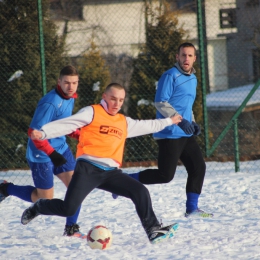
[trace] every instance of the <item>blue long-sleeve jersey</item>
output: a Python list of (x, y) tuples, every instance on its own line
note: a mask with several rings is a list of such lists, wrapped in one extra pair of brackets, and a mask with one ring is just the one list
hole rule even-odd
[[(40, 130), (42, 126), (48, 123), (56, 120), (65, 118), (71, 115), (74, 107), (74, 98), (65, 99), (58, 93), (56, 88), (48, 93), (39, 101), (33, 117), (29, 128)], [(42, 163), (50, 161), (49, 156), (44, 152), (37, 149), (30, 138), (29, 138), (27, 146), (26, 157), (29, 161), (34, 162)], [(68, 144), (66, 142), (66, 137), (62, 136), (48, 140), (51, 146), (58, 152), (62, 154), (68, 148)]]
[[(155, 97), (155, 103), (166, 102), (170, 104), (182, 117), (192, 123), (192, 107), (196, 96), (197, 78), (193, 73), (189, 74), (185, 74), (176, 67), (174, 67), (165, 72), (161, 77), (158, 82), (158, 86), (157, 91)], [(184, 132), (180, 127), (176, 125), (172, 125), (157, 133), (153, 134), (154, 138), (165, 138), (176, 139), (182, 137), (187, 137), (191, 136), (184, 133)], [(157, 109), (156, 114), (156, 118), (165, 118)]]

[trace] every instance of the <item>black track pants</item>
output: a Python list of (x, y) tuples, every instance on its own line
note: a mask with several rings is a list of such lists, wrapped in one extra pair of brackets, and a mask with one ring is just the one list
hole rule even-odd
[(130, 177), (126, 174), (123, 174), (121, 170), (117, 169), (109, 171), (105, 171), (92, 165), (87, 162), (82, 160), (78, 160), (75, 169), (73, 176), (66, 193), (64, 201), (59, 199), (43, 200), (39, 205), (39, 210), (42, 215), (54, 215), (66, 217), (74, 215), (78, 208), (82, 203), (85, 198), (95, 187), (131, 199), (135, 205), (137, 213), (146, 232), (148, 233), (151, 228), (155, 226), (159, 226), (159, 223), (154, 213), (149, 192), (147, 188), (141, 183)]
[(205, 175), (206, 167), (200, 148), (193, 136), (187, 138), (185, 137), (177, 139), (161, 139), (157, 141), (159, 147), (158, 162), (158, 169), (148, 169), (140, 172), (139, 179), (143, 184), (147, 184), (166, 183), (170, 182), (174, 177), (179, 158), (184, 165), (187, 171), (188, 175), (186, 187), (186, 193), (190, 192), (200, 194), (202, 190), (203, 183)]

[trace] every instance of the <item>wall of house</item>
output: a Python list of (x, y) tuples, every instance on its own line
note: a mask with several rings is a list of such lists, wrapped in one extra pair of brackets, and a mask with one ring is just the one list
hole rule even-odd
[(136, 56), (138, 52), (138, 48), (140, 44), (145, 42), (145, 19), (144, 14), (143, 1), (136, 2), (114, 3), (100, 3), (99, 5), (97, 0), (95, 4), (88, 4), (83, 7), (83, 16), (89, 27), (95, 29), (95, 35), (97, 39), (99, 47), (101, 45), (104, 52), (111, 52), (119, 54), (122, 53), (126, 53), (132, 56)]
[(218, 37), (220, 38), (209, 39), (207, 44), (208, 62), (209, 79), (211, 92), (213, 92), (228, 89), (228, 78), (227, 61), (226, 42), (226, 38), (224, 37)]
[[(259, 21), (259, 15), (260, 11), (259, 6), (259, 1), (241, 0), (236, 1), (237, 9), (236, 8), (237, 16), (237, 33), (233, 35), (227, 35), (227, 50), (229, 63), (228, 67), (229, 75), (229, 87), (234, 87), (254, 82), (253, 67), (253, 58), (252, 51), (256, 48), (259, 43), (257, 43), (257, 32), (260, 28)], [(246, 3), (253, 2), (258, 4), (251, 6)], [(253, 41), (256, 40), (256, 42)]]
[[(132, 56), (137, 56), (141, 44), (145, 43), (145, 22), (143, 1), (100, 1), (89, 1), (84, 4), (82, 12), (84, 21), (69, 21), (67, 28), (68, 32), (67, 37), (67, 44), (70, 56), (77, 56), (87, 50), (92, 39), (99, 46), (103, 53), (113, 53), (119, 55), (123, 53)], [(55, 22), (59, 28), (59, 32), (62, 33), (64, 29), (65, 23), (62, 21)]]
[[(219, 91), (253, 82), (254, 77), (253, 72), (252, 50), (255, 46), (252, 42), (252, 37), (253, 33), (252, 24), (256, 25), (259, 24), (258, 20), (259, 8), (255, 10), (251, 7), (245, 8), (245, 3), (250, 0), (211, 0), (205, 0), (207, 45), (209, 73), (209, 87), (211, 92)], [(139, 0), (127, 1), (111, 1), (97, 0), (95, 1), (83, 1), (83, 8), (82, 13), (83, 21), (70, 21), (66, 23), (63, 21), (56, 21), (60, 34), (66, 34), (66, 40), (68, 55), (73, 57), (82, 55), (89, 47), (92, 39), (99, 46), (103, 53), (113, 53), (117, 55), (125, 54), (135, 57), (138, 53), (141, 47), (145, 42), (145, 18), (143, 1)], [(197, 48), (197, 17), (195, 12), (179, 12), (179, 25), (183, 27), (187, 32), (187, 40), (194, 42)], [(236, 8), (237, 16), (237, 26), (234, 28), (220, 28), (220, 22), (219, 9)]]

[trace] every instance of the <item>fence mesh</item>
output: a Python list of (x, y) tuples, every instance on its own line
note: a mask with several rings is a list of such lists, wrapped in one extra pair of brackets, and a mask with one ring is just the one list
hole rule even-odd
[[(234, 163), (238, 154), (239, 161), (259, 160), (260, 94), (258, 87), (237, 118), (223, 136), (214, 150), (211, 149), (256, 83), (260, 74), (259, 1), (246, 0), (229, 1), (225, 0), (184, 1), (134, 0), (130, 1), (102, 0), (79, 0), (75, 1), (61, 0), (15, 1), (1, 0), (0, 5), (0, 78), (2, 85), (0, 96), (1, 126), (0, 147), (2, 176), (13, 174), (12, 169), (28, 169), (26, 158), (27, 130), (39, 99), (47, 92), (56, 87), (59, 70), (68, 63), (77, 67), (80, 73), (79, 96), (76, 102), (74, 113), (84, 106), (99, 102), (103, 90), (108, 83), (117, 82), (127, 87), (127, 98), (121, 113), (137, 119), (155, 118), (155, 109), (153, 103), (158, 79), (163, 72), (173, 66), (178, 45), (185, 41), (193, 42), (197, 49), (197, 61), (195, 67), (198, 79), (197, 98), (194, 107), (195, 120), (202, 126), (202, 134), (197, 138), (206, 160), (212, 162), (209, 167), (214, 167), (220, 161), (231, 162), (224, 171), (234, 171)], [(127, 140), (124, 158), (124, 167), (137, 166), (156, 166), (158, 147), (151, 135)], [(203, 103), (201, 72), (206, 74), (206, 104)], [(200, 56), (198, 32), (201, 28), (203, 33), (204, 54)], [(39, 18), (42, 20), (44, 50), (40, 46)], [(198, 24), (198, 4), (202, 5), (202, 24)], [(46, 75), (42, 74), (41, 51), (44, 51), (45, 69)], [(70, 146), (75, 152), (75, 142), (69, 139)], [(201, 67), (202, 57), (206, 67)], [(46, 92), (43, 84), (46, 79)]]

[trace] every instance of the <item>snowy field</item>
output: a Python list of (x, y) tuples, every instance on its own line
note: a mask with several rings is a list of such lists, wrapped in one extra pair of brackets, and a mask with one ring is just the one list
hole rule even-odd
[[(219, 163), (213, 162), (207, 163), (207, 172), (199, 206), (203, 209), (214, 213), (214, 219), (186, 219), (184, 216), (186, 195), (185, 194), (186, 174), (178, 174), (171, 183), (163, 185), (153, 185), (147, 186), (150, 191), (154, 208), (159, 220), (165, 225), (175, 222), (179, 222), (179, 229), (175, 237), (164, 243), (154, 245), (150, 244), (135, 212), (134, 206), (130, 200), (120, 197), (115, 201), (110, 194), (99, 190), (94, 190), (84, 201), (78, 222), (82, 232), (86, 233), (93, 226), (99, 224), (107, 226), (113, 232), (113, 243), (110, 249), (103, 251), (90, 249), (85, 240), (77, 238), (70, 238), (62, 236), (65, 223), (65, 219), (54, 216), (40, 216), (26, 226), (20, 224), (21, 213), (31, 204), (10, 196), (0, 204), (1, 227), (0, 238), (0, 255), (2, 260), (19, 259), (52, 259), (100, 259), (104, 260), (141, 259), (150, 260), (181, 259), (198, 260), (215, 259), (219, 260), (236, 259), (260, 259), (260, 161), (240, 163), (241, 173), (229, 172), (234, 163)], [(19, 172), (12, 173), (12, 178), (5, 177), (8, 172), (0, 172), (0, 177), (18, 184), (22, 182), (20, 175), (25, 176)], [(66, 188), (56, 179), (55, 184), (55, 197), (63, 198)], [(183, 167), (179, 166), (177, 171), (182, 173)], [(129, 168), (125, 171), (132, 172), (137, 169)], [(210, 169), (211, 164), (214, 164), (214, 171)], [(30, 176), (29, 172), (22, 172)]]

